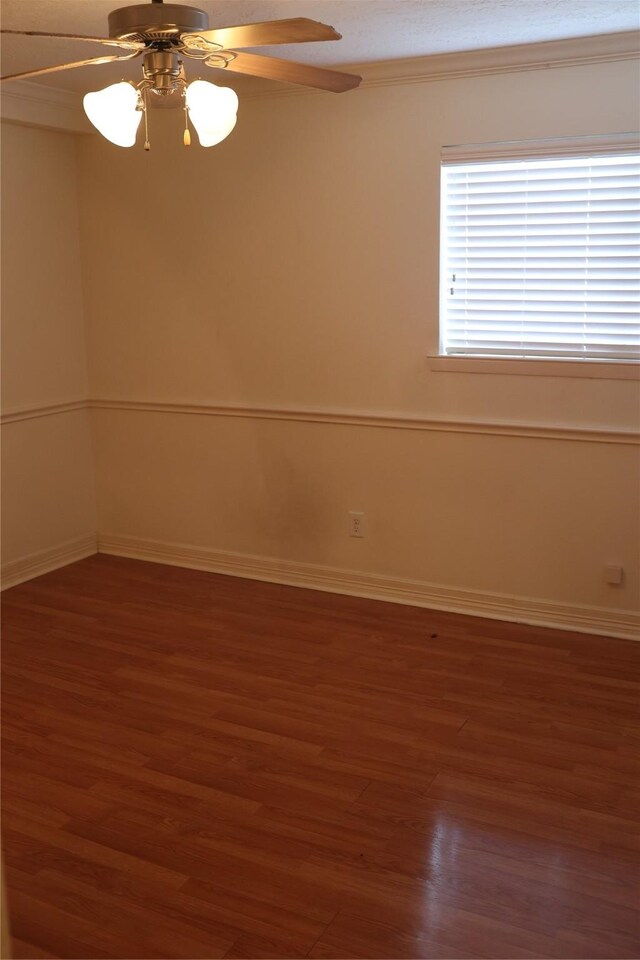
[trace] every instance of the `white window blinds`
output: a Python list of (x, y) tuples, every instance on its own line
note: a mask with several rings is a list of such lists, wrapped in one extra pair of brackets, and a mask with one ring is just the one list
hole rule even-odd
[(604, 155), (463, 162), (444, 162), (442, 172), (441, 353), (466, 355), (640, 360), (640, 156), (635, 152)]

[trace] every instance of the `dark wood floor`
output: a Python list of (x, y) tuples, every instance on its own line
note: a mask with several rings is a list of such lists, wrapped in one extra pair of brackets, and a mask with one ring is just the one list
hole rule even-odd
[(3, 838), (15, 957), (120, 958), (637, 958), (640, 954), (638, 910), (638, 700), (640, 644), (482, 620), (96, 555), (4, 594)]

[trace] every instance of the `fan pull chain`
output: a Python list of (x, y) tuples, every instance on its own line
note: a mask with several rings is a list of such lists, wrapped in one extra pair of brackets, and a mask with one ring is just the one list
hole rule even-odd
[(145, 151), (150, 151), (150, 145), (148, 131), (148, 110), (147, 89), (145, 88), (143, 96), (144, 100), (144, 110), (145, 132), (145, 140), (144, 147)]
[(185, 128), (183, 138), (183, 142), (185, 147), (191, 146), (191, 137), (188, 122), (188, 107), (185, 101), (184, 108), (185, 124)]

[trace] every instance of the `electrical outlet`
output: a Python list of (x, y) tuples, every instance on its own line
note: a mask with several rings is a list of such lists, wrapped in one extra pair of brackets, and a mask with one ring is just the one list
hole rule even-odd
[(349, 511), (349, 536), (357, 538), (364, 538), (366, 533), (365, 528), (365, 516), (363, 512), (357, 511)]
[(613, 564), (609, 564), (605, 566), (604, 574), (605, 572), (605, 582), (611, 585), (617, 586), (622, 585), (624, 573), (622, 565)]

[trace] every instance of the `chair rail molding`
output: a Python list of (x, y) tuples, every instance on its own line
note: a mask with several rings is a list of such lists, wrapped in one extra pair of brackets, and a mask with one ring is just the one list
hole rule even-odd
[(7, 424), (26, 420), (35, 419), (81, 410), (88, 410), (89, 402), (85, 399), (73, 399), (73, 400), (53, 402), (48, 404), (18, 408), (11, 410), (3, 410), (0, 416), (0, 424)]
[(468, 420), (432, 417), (404, 416), (389, 412), (364, 412), (324, 408), (297, 409), (280, 407), (250, 406), (196, 402), (169, 402), (145, 400), (96, 399), (89, 401), (90, 409), (128, 412), (290, 421), (363, 427), (530, 438), (632, 445), (640, 445), (640, 432), (629, 429), (538, 424), (521, 422)]
[(0, 416), (0, 424), (4, 425), (22, 421), (86, 410), (95, 410), (250, 419), (259, 419), (433, 432), (455, 433), (615, 444), (640, 446), (640, 431), (610, 426), (592, 427), (490, 420), (467, 420), (436, 417), (404, 416), (389, 412), (343, 410), (326, 408), (295, 408), (218, 404), (190, 401), (184, 402), (112, 399), (77, 399), (4, 411)]

